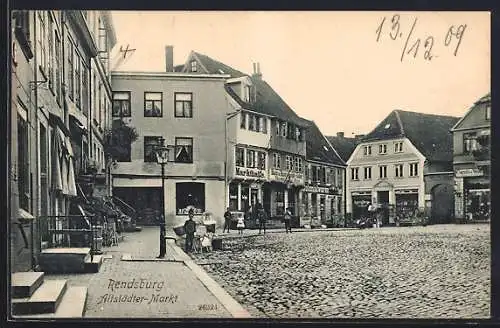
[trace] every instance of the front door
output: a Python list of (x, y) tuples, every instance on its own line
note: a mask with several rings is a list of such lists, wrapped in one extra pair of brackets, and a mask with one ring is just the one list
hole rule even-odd
[(251, 197), (251, 201), (252, 207), (253, 205), (258, 203), (258, 190), (252, 188), (250, 193)]
[(379, 191), (377, 192), (378, 212), (380, 213), (382, 220), (382, 224), (385, 225), (389, 224), (389, 191)]

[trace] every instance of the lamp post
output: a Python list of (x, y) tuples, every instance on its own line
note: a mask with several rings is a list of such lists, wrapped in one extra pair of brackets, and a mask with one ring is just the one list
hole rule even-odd
[(161, 211), (160, 220), (160, 253), (158, 258), (163, 258), (166, 253), (166, 243), (165, 236), (166, 238), (165, 206), (165, 166), (169, 161), (169, 153), (170, 149), (165, 146), (165, 140), (162, 136), (159, 141), (160, 141), (159, 146), (156, 147), (156, 153), (157, 161), (161, 166), (162, 191)]

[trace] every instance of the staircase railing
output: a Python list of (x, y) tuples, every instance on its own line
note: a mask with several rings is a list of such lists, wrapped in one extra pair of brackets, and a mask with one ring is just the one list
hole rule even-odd
[(137, 212), (134, 208), (118, 197), (116, 196), (112, 196), (113, 203), (121, 209), (123, 213), (129, 216), (135, 221), (137, 218)]

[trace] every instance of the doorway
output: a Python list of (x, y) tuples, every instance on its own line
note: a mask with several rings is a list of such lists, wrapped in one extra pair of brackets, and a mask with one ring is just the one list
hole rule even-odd
[(378, 191), (377, 194), (378, 209), (377, 209), (379, 213), (381, 213), (382, 222), (383, 226), (389, 224), (389, 191)]

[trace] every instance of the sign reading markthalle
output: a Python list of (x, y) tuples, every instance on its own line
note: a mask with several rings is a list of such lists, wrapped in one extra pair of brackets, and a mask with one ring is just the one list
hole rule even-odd
[(303, 185), (304, 183), (304, 174), (299, 172), (292, 172), (279, 170), (275, 169), (271, 169), (270, 174), (270, 180), (286, 183), (290, 182), (291, 183), (295, 185)]
[(236, 167), (235, 172), (235, 176), (243, 178), (254, 178), (261, 179), (266, 177), (265, 170), (263, 170), (255, 168), (246, 168)]

